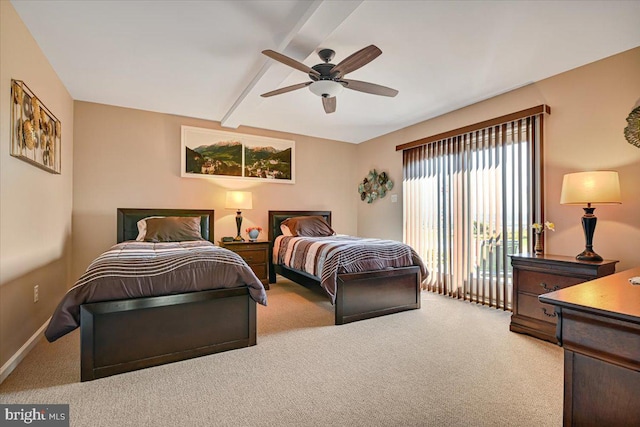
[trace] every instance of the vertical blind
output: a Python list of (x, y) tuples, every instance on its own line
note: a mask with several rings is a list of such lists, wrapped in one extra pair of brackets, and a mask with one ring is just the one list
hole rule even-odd
[(548, 107), (541, 106), (540, 112), (523, 117), (504, 116), (510, 120), (497, 123), (493, 120), (491, 125), (464, 132), (403, 149), (404, 240), (420, 254), (430, 271), (426, 287), (431, 291), (504, 309), (510, 309), (512, 301), (512, 272), (508, 254), (532, 251), (531, 223), (542, 221), (542, 173), (541, 168), (543, 111), (549, 112)]

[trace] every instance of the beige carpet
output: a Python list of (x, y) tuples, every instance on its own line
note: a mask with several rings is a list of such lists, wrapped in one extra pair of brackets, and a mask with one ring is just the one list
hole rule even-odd
[(424, 292), (421, 309), (339, 326), (333, 325), (333, 308), (321, 294), (279, 278), (279, 282), (268, 291), (269, 305), (258, 309), (258, 346), (241, 349), (83, 383), (79, 383), (79, 332), (75, 331), (52, 344), (42, 340), (0, 387), (0, 403), (70, 403), (71, 426), (537, 426), (560, 426), (562, 422), (562, 398), (563, 382), (562, 349), (552, 344), (508, 331), (509, 313)]

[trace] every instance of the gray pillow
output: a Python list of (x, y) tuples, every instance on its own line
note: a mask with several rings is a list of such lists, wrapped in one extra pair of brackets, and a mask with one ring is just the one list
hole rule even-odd
[(303, 216), (301, 217), (294, 217), (284, 220), (281, 224), (289, 228), (290, 231), (293, 236), (318, 237), (335, 235), (334, 231), (322, 216)]
[(185, 241), (204, 240), (201, 234), (201, 217), (196, 216), (192, 217), (175, 217), (153, 218), (146, 219), (147, 228), (144, 240), (148, 242), (168, 242)]

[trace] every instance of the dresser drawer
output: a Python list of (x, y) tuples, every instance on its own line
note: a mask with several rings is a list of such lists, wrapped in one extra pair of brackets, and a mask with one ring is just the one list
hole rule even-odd
[(516, 254), (511, 256), (513, 269), (513, 313), (509, 327), (511, 331), (526, 334), (552, 342), (557, 342), (555, 335), (556, 331), (557, 318), (553, 306), (542, 303), (538, 300), (538, 296), (582, 283), (614, 272), (617, 261), (607, 260), (598, 263), (578, 260), (571, 256), (553, 255)]
[(557, 317), (554, 311), (554, 307), (552, 305), (544, 304), (539, 301), (537, 296), (521, 293), (517, 295), (518, 301), (518, 315), (525, 316), (545, 322), (554, 323), (555, 325)]
[(242, 257), (248, 264), (257, 263), (266, 263), (266, 250), (236, 250), (236, 253)]
[(585, 279), (573, 277), (524, 270), (520, 270), (518, 274), (518, 291), (538, 295), (554, 291), (581, 283), (585, 281)]
[(265, 241), (247, 242), (227, 242), (219, 241), (220, 246), (230, 250), (240, 255), (264, 285), (265, 289), (269, 289), (269, 267), (268, 260), (269, 242)]

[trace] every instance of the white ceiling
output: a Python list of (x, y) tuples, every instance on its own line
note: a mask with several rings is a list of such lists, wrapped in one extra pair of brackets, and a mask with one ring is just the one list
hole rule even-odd
[[(218, 121), (230, 128), (242, 125), (358, 143), (640, 45), (640, 1), (322, 1), (38, 1), (12, 0), (12, 3), (74, 99)], [(379, 47), (384, 53), (372, 62), (345, 77), (399, 89), (395, 99), (346, 90), (337, 96), (337, 112), (325, 115), (320, 98), (305, 88), (266, 99), (259, 94), (309, 80), (307, 75), (261, 55), (261, 50), (272, 49), (311, 66), (321, 62), (315, 51), (322, 47), (337, 51), (333, 64), (371, 43)]]

